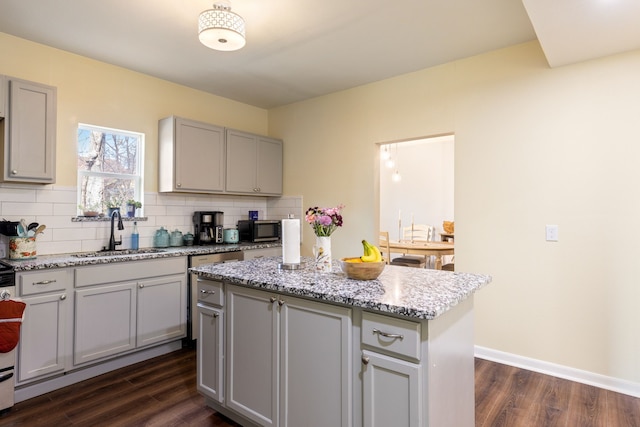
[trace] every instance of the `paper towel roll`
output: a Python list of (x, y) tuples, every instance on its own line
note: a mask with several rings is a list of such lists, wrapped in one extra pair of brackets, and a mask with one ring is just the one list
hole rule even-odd
[(282, 240), (283, 260), (283, 264), (300, 264), (300, 219), (282, 219)]

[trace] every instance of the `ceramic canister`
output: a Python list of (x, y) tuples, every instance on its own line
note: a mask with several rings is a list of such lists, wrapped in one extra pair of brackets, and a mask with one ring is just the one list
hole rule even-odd
[(226, 243), (238, 243), (239, 239), (238, 229), (224, 229), (223, 232), (223, 242)]
[(36, 249), (36, 237), (14, 237), (9, 239), (9, 259), (32, 259), (37, 257)]

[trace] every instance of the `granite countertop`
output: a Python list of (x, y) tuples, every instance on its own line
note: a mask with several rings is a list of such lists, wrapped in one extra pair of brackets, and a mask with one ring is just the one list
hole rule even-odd
[(131, 254), (125, 254), (98, 256), (94, 256), (96, 251), (73, 253), (46, 255), (39, 255), (34, 259), (24, 260), (2, 259), (2, 263), (12, 266), (16, 272), (24, 271), (81, 266), (86, 265), (106, 264), (120, 262), (173, 257), (196, 255), (203, 255), (228, 252), (281, 247), (281, 242), (270, 242), (268, 243), (253, 243), (223, 244), (200, 246), (186, 246), (162, 248), (152, 248), (160, 251), (158, 252), (151, 252)]
[(421, 319), (433, 319), (441, 315), (470, 296), (477, 290), (491, 282), (491, 276), (486, 275), (454, 272), (387, 265), (377, 280), (362, 281), (350, 279), (341, 271), (338, 261), (334, 260), (332, 273), (318, 273), (314, 271), (312, 258), (302, 258), (302, 268), (298, 270), (282, 270), (277, 267), (282, 257), (272, 257), (225, 264), (211, 264), (189, 269), (202, 277), (234, 284), (275, 291), (335, 303), (364, 308), (397, 315)]

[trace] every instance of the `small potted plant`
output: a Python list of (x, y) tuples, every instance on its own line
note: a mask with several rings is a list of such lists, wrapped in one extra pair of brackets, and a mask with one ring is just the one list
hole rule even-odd
[(130, 198), (127, 202), (127, 216), (130, 217), (135, 217), (136, 215), (136, 210), (141, 208), (143, 204), (139, 201), (134, 200)]
[(82, 212), (82, 216), (89, 217), (96, 217), (100, 215), (100, 209), (97, 205), (93, 204), (89, 204), (85, 205), (78, 205), (80, 212)]
[(119, 211), (121, 206), (121, 202), (117, 200), (111, 200), (106, 203), (108, 217), (111, 217), (114, 211)]

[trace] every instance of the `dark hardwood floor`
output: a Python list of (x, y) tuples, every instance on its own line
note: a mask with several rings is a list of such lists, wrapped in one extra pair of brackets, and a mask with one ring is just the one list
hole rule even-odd
[[(206, 426), (237, 427), (237, 424), (206, 407), (195, 386), (195, 352), (192, 348), (182, 350), (118, 370), (17, 404), (0, 417), (0, 426), (56, 427), (77, 426), (110, 426)], [(617, 393), (476, 358), (476, 427), (542, 427), (555, 426), (640, 427), (640, 399)]]

